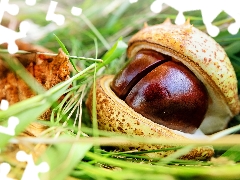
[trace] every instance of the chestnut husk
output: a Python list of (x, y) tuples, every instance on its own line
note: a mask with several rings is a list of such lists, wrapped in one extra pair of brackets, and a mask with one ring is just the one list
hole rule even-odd
[[(140, 114), (136, 112), (131, 108), (122, 100), (116, 96), (114, 92), (111, 90), (110, 85), (114, 77), (113, 75), (105, 75), (97, 80), (96, 85), (96, 96), (97, 102), (96, 106), (98, 122), (98, 128), (101, 130), (105, 130), (113, 132), (116, 132), (130, 136), (138, 136), (146, 138), (150, 138), (152, 137), (161, 139), (162, 138), (176, 141), (187, 140), (188, 138), (164, 126), (158, 124), (144, 117)], [(169, 148), (180, 146), (179, 144), (161, 144), (155, 145), (150, 144), (133, 142), (128, 143), (115, 146), (118, 150), (129, 151), (136, 150), (140, 151), (153, 150)], [(180, 157), (182, 159), (208, 159), (214, 155), (214, 149), (210, 146), (201, 146), (193, 149), (185, 155)], [(170, 150), (166, 151), (162, 151), (153, 153), (148, 153), (144, 155), (154, 158), (165, 157), (175, 152), (174, 150)], [(93, 91), (91, 90), (86, 101), (87, 108), (90, 114), (92, 113), (92, 105)]]
[[(150, 27), (146, 26), (132, 37), (129, 42), (127, 53), (128, 59), (133, 58), (139, 50), (146, 49), (156, 51), (173, 58), (183, 64), (194, 73), (197, 77), (206, 86), (209, 96), (209, 107), (204, 120), (200, 127), (205, 134), (211, 134), (226, 128), (228, 123), (232, 117), (239, 113), (239, 105), (236, 75), (230, 61), (227, 56), (223, 48), (210, 37), (204, 33), (190, 25), (189, 21), (182, 25), (175, 25), (171, 24), (170, 20), (166, 20), (164, 23)], [(126, 134), (129, 136), (139, 136), (147, 138), (165, 138), (171, 140), (179, 141), (190, 138), (185, 135), (161, 125), (157, 124), (137, 113), (122, 100), (111, 90), (110, 85), (114, 77), (109, 75), (101, 77), (97, 81), (96, 87), (97, 97), (97, 104), (96, 104), (99, 129)], [(122, 150), (139, 150), (137, 151), (148, 150), (163, 149), (167, 147), (179, 146), (179, 144), (163, 144), (155, 145), (134, 142), (121, 145), (116, 147)], [(214, 153), (212, 146), (201, 146), (194, 149), (180, 158), (186, 159), (199, 159), (210, 158)], [(151, 157), (165, 157), (175, 151), (163, 151), (155, 153), (146, 154)], [(86, 104), (91, 115), (92, 105), (92, 91), (90, 91)], [(206, 142), (208, 139), (206, 135)]]

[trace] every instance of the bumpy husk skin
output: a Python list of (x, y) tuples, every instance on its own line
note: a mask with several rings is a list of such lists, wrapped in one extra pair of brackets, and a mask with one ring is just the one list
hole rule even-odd
[(239, 113), (239, 104), (237, 88), (237, 81), (235, 73), (230, 61), (223, 48), (210, 37), (194, 27), (188, 22), (182, 25), (177, 25), (171, 24), (170, 20), (166, 20), (164, 23), (150, 27), (146, 26), (130, 39), (127, 52), (128, 58), (134, 57), (137, 52), (142, 49), (151, 49), (173, 57), (176, 61), (180, 61), (186, 66), (203, 82), (207, 89), (210, 97), (209, 106), (206, 116), (200, 128), (205, 134), (210, 134), (226, 128), (229, 121), (233, 116)]
[[(104, 76), (97, 80), (96, 90), (97, 98), (97, 104), (96, 106), (99, 129), (126, 134), (130, 136), (139, 136), (147, 138), (156, 137), (171, 139), (181, 141), (187, 138), (177, 133), (176, 132), (161, 125), (157, 124), (137, 113), (132, 109), (123, 101), (117, 97), (111, 89), (110, 84), (112, 81), (114, 76), (108, 75), (110, 76)], [(169, 145), (163, 144), (159, 145), (155, 145), (139, 143), (128, 143), (117, 147), (121, 150), (140, 150), (138, 151), (147, 150), (162, 149), (170, 147), (174, 147), (174, 145)], [(180, 158), (187, 159), (206, 159), (211, 157), (214, 153), (213, 147), (208, 146), (200, 147), (194, 149), (186, 155)], [(164, 157), (174, 152), (175, 151), (164, 151), (162, 152), (146, 154), (152, 158), (157, 157)], [(86, 103), (91, 115), (92, 103), (92, 89), (87, 99)]]

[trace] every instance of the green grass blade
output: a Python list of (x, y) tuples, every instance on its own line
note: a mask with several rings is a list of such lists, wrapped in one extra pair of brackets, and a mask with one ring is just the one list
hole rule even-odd
[(233, 54), (237, 54), (235, 53), (239, 52), (240, 41), (236, 41), (234, 42), (228, 46), (224, 48), (226, 49), (225, 50), (229, 57), (230, 56)]
[[(41, 174), (40, 178), (42, 179), (61, 180), (65, 180), (66, 178), (70, 173), (79, 161), (81, 161), (92, 146), (92, 144), (76, 143), (61, 143), (50, 146), (46, 151), (41, 157), (41, 161), (43, 161), (48, 162), (48, 163), (50, 167), (50, 172)], [(57, 138), (59, 139), (64, 138), (76, 138), (68, 134), (64, 134)]]
[(105, 47), (106, 49), (110, 49), (110, 45), (109, 44), (102, 35), (99, 31), (92, 23), (83, 13), (81, 16), (82, 19), (91, 30), (95, 35), (102, 43)]
[(69, 53), (67, 49), (60, 39), (59, 39), (57, 35), (53, 34), (55, 37), (58, 43), (62, 49), (65, 54), (69, 56), (69, 59), (73, 67), (76, 72), (80, 72), (77, 70), (75, 63), (71, 60), (73, 59), (71, 58)]
[(102, 67), (108, 64), (113, 60), (121, 56), (125, 51), (127, 47), (126, 43), (123, 42), (122, 39), (119, 39), (107, 53), (102, 57), (103, 63), (99, 64), (98, 65), (97, 70), (98, 70)]
[(130, 5), (131, 4), (127, 1), (123, 2), (121, 6), (117, 9), (113, 16), (112, 15), (106, 24), (106, 28), (108, 28), (108, 29), (113, 27), (118, 21), (118, 20), (124, 13), (128, 8)]
[(67, 49), (60, 39), (59, 39), (57, 35), (53, 34), (55, 37), (55, 38), (62, 49), (63, 51), (66, 55), (70, 55)]
[(223, 154), (222, 153), (222, 157), (227, 157), (227, 158), (236, 162), (240, 161), (240, 147), (239, 145), (235, 145), (237, 146), (234, 146), (229, 149)]
[(93, 135), (94, 137), (98, 137), (99, 135), (98, 129), (97, 114), (96, 103), (97, 105), (96, 96), (96, 68), (94, 72), (93, 83), (93, 100), (92, 105), (93, 103), (92, 108), (92, 115), (93, 131)]
[(32, 90), (38, 94), (45, 92), (45, 90), (42, 86), (42, 85), (37, 82), (34, 78), (24, 67), (18, 60), (12, 57), (8, 54), (1, 54), (1, 59), (6, 62), (9, 66), (17, 75), (23, 79)]
[[(43, 113), (49, 108), (50, 108), (53, 103), (57, 101), (64, 93), (68, 86), (66, 86), (53, 93), (46, 92), (45, 94), (42, 94), (26, 100), (13, 105), (6, 111), (1, 111), (0, 114), (0, 119), (3, 119), (8, 120), (5, 118), (9, 117), (14, 116), (18, 118), (20, 123), (16, 126), (15, 130), (15, 134), (17, 135), (23, 131), (29, 124), (35, 120)], [(1, 135), (0, 148), (5, 146), (12, 136), (10, 135), (5, 134), (1, 133)], [(8, 124), (5, 120), (4, 124), (5, 128)], [(17, 107), (21, 107), (22, 110), (18, 110), (20, 109)], [(23, 105), (27, 104), (30, 106), (25, 106)]]
[(161, 160), (160, 164), (166, 164), (170, 163), (170, 162), (175, 160), (179, 158), (184, 155), (185, 155), (191, 151), (195, 146), (193, 145), (189, 145), (187, 146), (186, 146), (178, 150), (174, 153), (166, 157)]

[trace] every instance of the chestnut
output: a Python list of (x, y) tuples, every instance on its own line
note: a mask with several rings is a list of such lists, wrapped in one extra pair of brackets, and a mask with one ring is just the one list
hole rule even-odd
[[(97, 102), (96, 106), (99, 129), (123, 133), (131, 136), (154, 137), (159, 137), (181, 141), (185, 139), (194, 138), (199, 135), (207, 138), (207, 134), (211, 134), (224, 129), (232, 117), (239, 113), (239, 105), (236, 75), (228, 57), (222, 47), (209, 36), (192, 26), (188, 21), (182, 25), (177, 25), (171, 24), (170, 20), (166, 20), (164, 23), (152, 26), (146, 26), (132, 37), (129, 42), (127, 52), (127, 56), (130, 61), (116, 76), (112, 75), (105, 75), (97, 80), (96, 89)], [(163, 144), (155, 145), (134, 142), (117, 146), (122, 150), (131, 150), (135, 149), (140, 151), (158, 149), (175, 146)], [(203, 146), (195, 148), (182, 158), (189, 159), (210, 158), (214, 153), (212, 146)], [(162, 157), (173, 153), (173, 151), (163, 151), (161, 152), (148, 154), (148, 156), (155, 157)], [(91, 114), (92, 104), (92, 91), (90, 91), (86, 104)]]
[(199, 127), (203, 120), (207, 110), (208, 104), (208, 94), (206, 89), (202, 82), (186, 67), (181, 63), (174, 61), (170, 57), (154, 51), (145, 49), (139, 51), (131, 62), (115, 76), (111, 85), (111, 88), (119, 98), (123, 100), (132, 108), (137, 112), (156, 123), (163, 125), (169, 128), (188, 133), (194, 133)]

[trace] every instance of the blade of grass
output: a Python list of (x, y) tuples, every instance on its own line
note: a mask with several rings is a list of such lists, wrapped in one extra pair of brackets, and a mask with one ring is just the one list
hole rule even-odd
[(117, 24), (117, 21), (124, 13), (130, 5), (131, 4), (127, 1), (126, 1), (121, 4), (121, 5), (116, 11), (113, 16), (110, 17), (110, 18), (106, 24), (106, 28), (112, 28), (112, 25), (113, 27), (116, 22)]
[(216, 178), (229, 179), (234, 179), (239, 177), (240, 175), (240, 170), (239, 172), (240, 165), (230, 166), (223, 166), (211, 168), (209, 168), (198, 166), (185, 166), (187, 167), (181, 166), (154, 166), (150, 164), (135, 163), (131, 162), (124, 161), (117, 159), (103, 157), (97, 154), (92, 153), (87, 151), (86, 155), (87, 157), (98, 161), (99, 162), (118, 167), (125, 169), (131, 170), (139, 173), (148, 174), (159, 174), (157, 175), (164, 174), (173, 175), (177, 177), (184, 178), (192, 178), (196, 177), (210, 179)]
[(240, 125), (235, 125), (237, 126), (234, 126), (230, 128), (228, 128), (224, 130), (220, 131), (209, 136), (210, 137), (209, 140), (210, 141), (218, 139), (223, 137), (227, 137), (226, 136), (231, 134), (235, 132), (240, 130)]
[(45, 92), (45, 90), (42, 86), (42, 85), (37, 82), (34, 78), (24, 67), (18, 60), (12, 57), (8, 54), (1, 54), (1, 59), (6, 62), (15, 73), (24, 80), (27, 84), (35, 93), (40, 94), (44, 92)]
[[(68, 86), (66, 86), (53, 93), (48, 93), (39, 95), (21, 102), (13, 105), (6, 111), (4, 111), (0, 112), (0, 119), (6, 119), (4, 118), (13, 116), (18, 118), (19, 119), (19, 123), (15, 129), (15, 134), (17, 135), (23, 131), (31, 122), (35, 120), (51, 106), (58, 99), (63, 95)], [(7, 134), (2, 134), (1, 132), (1, 135), (0, 148), (5, 146), (12, 136)], [(28, 103), (27, 110), (25, 106), (21, 106)], [(20, 106), (22, 110), (23, 111), (19, 111), (18, 107)], [(4, 122), (5, 126), (7, 126), (7, 122)], [(18, 110), (16, 112), (15, 108), (16, 109)], [(50, 99), (49, 97), (50, 94)]]
[[(93, 80), (93, 87), (92, 85), (93, 91), (93, 100), (92, 105), (93, 103), (92, 108), (92, 117), (93, 133), (93, 137), (99, 137), (98, 126), (97, 117), (96, 100), (96, 68), (95, 68)], [(100, 148), (98, 146), (94, 146), (96, 147), (94, 149)]]
[[(173, 179), (172, 176), (168, 175), (161, 174), (147, 173), (138, 172), (132, 171), (129, 167), (129, 170), (125, 169), (113, 168), (113, 170), (107, 171), (104, 168), (91, 165), (87, 163), (82, 163), (78, 165), (78, 167), (81, 171), (80, 172), (84, 171), (86, 176), (87, 175), (90, 177), (84, 177), (87, 178), (102, 179), (106, 180), (107, 179), (122, 180), (127, 179), (125, 180), (134, 179), (143, 179), (141, 180), (150, 179), (167, 180), (171, 180)], [(77, 174), (76, 172), (78, 171), (75, 171), (75, 174)], [(78, 173), (80, 176), (81, 174)]]
[(110, 49), (111, 46), (109, 44), (101, 34), (98, 30), (87, 17), (83, 14), (81, 16), (82, 19), (88, 26), (96, 36), (102, 43), (105, 47), (106, 49)]
[(227, 158), (236, 162), (240, 161), (240, 146), (238, 145), (236, 145), (234, 146), (229, 149), (223, 154), (222, 153), (222, 157), (227, 157)]
[(191, 151), (192, 149), (196, 147), (196, 145), (188, 145), (176, 151), (175, 153), (171, 154), (168, 156), (162, 159), (161, 160), (159, 164), (164, 165), (169, 163), (179, 158), (184, 155), (185, 155)]
[[(91, 58), (83, 57), (75, 56), (67, 55), (69, 58), (74, 59), (87, 61), (102, 62), (103, 60), (95, 58)], [(52, 53), (45, 53), (39, 52), (36, 54), (40, 54), (56, 56), (58, 54)]]
[[(44, 173), (40, 175), (41, 180), (42, 179), (61, 180), (67, 179), (66, 178), (70, 173), (79, 161), (81, 161), (85, 155), (93, 145), (90, 143), (85, 144), (79, 143), (71, 143), (73, 144), (67, 143), (61, 143), (59, 144), (50, 146), (46, 151), (41, 157), (41, 161), (49, 162), (48, 163), (50, 167), (50, 171), (48, 173)], [(64, 134), (57, 138), (59, 139), (64, 138), (72, 138), (77, 139), (77, 137), (72, 136), (68, 134)]]
[(209, 141), (205, 139), (199, 140), (180, 140), (182, 141), (171, 139), (173, 140), (171, 140), (164, 138), (148, 138), (140, 137), (134, 136), (136, 137), (130, 137), (126, 135), (124, 136), (125, 135), (120, 136), (116, 134), (116, 136), (110, 137), (100, 137), (96, 138), (94, 137), (82, 138), (78, 140), (70, 139), (63, 139), (55, 140), (44, 138), (25, 138), (23, 137), (16, 139), (13, 140), (13, 143), (23, 142), (42, 143), (48, 144), (63, 143), (77, 143), (75, 142), (84, 143), (90, 143), (105, 146), (116, 146), (125, 145), (128, 143), (139, 142), (137, 143), (156, 144), (154, 145), (163, 144), (167, 144), (175, 146), (181, 146), (193, 144), (194, 145), (201, 146), (210, 145), (223, 146), (240, 145), (239, 139), (240, 135), (234, 135), (228, 136), (215, 140)]
[(228, 55), (228, 56), (232, 56), (231, 55), (236, 53), (239, 52), (240, 41), (236, 41), (234, 42), (226, 47), (225, 46), (225, 50)]
[(125, 51), (127, 47), (127, 45), (123, 42), (121, 38), (112, 46), (112, 48), (108, 51), (106, 52), (102, 58), (103, 59), (103, 63), (99, 64), (98, 63), (97, 70), (98, 70), (104, 66), (105, 66), (115, 59), (121, 56)]
[[(55, 38), (62, 49), (65, 54), (69, 56), (70, 56), (70, 55), (67, 49), (60, 39), (59, 39), (57, 35), (53, 34), (55, 37)], [(76, 72), (80, 72), (77, 70), (77, 68), (74, 62), (73, 62), (71, 57), (69, 57), (69, 59), (73, 67)]]
[(57, 35), (53, 34), (56, 40), (62, 49), (63, 51), (66, 55), (70, 55), (67, 49), (60, 39), (59, 39)]

